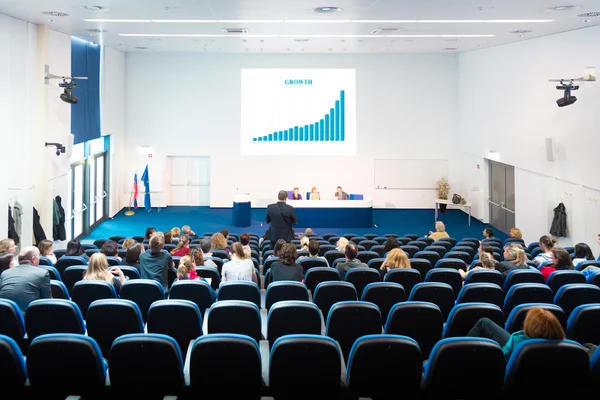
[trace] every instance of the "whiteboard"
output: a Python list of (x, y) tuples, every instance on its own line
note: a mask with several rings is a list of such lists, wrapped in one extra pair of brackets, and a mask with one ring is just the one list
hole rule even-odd
[(374, 162), (374, 175), (375, 189), (435, 189), (437, 181), (443, 176), (448, 176), (448, 161), (444, 159), (376, 159)]

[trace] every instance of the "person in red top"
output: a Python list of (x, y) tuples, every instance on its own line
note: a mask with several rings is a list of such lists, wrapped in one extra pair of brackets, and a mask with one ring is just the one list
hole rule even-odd
[(181, 258), (178, 268), (177, 272), (177, 276), (179, 280), (183, 280), (187, 279), (192, 280), (197, 280), (201, 278), (196, 274), (196, 269), (195, 271), (196, 265), (194, 259), (191, 255), (186, 255)]
[(186, 235), (181, 235), (178, 243), (176, 247), (171, 251), (171, 255), (174, 256), (183, 256), (187, 255), (190, 251), (191, 250), (189, 246), (189, 237)]
[(545, 280), (547, 280), (551, 273), (558, 270), (572, 270), (574, 269), (572, 261), (570, 256), (568, 252), (563, 248), (558, 246), (554, 246), (551, 251), (552, 264), (541, 267), (540, 271), (543, 275)]

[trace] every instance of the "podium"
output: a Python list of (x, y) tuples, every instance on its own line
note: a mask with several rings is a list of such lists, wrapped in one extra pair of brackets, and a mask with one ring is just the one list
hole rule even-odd
[(239, 227), (247, 227), (251, 225), (251, 202), (250, 193), (244, 194), (239, 194), (235, 196), (233, 204), (233, 214), (232, 218), (234, 226)]

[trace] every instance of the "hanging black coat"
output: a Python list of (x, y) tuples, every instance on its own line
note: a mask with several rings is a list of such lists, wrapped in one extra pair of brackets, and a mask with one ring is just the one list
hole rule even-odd
[(33, 230), (35, 242), (35, 246), (36, 245), (47, 238), (40, 222), (40, 217), (37, 210), (36, 210), (34, 206), (33, 211)]
[(553, 236), (560, 237), (567, 237), (567, 228), (566, 217), (567, 219), (566, 210), (564, 205), (561, 201), (554, 210), (554, 215), (550, 230), (550, 232)]
[(53, 202), (54, 203), (53, 224), (53, 239), (56, 241), (62, 241), (66, 240), (65, 217), (65, 211), (61, 204), (62, 200), (60, 196), (56, 196)]
[(15, 225), (15, 221), (12, 214), (12, 209), (9, 203), (8, 208), (8, 238), (13, 239), (13, 240), (17, 246), (20, 242), (20, 238), (16, 231)]

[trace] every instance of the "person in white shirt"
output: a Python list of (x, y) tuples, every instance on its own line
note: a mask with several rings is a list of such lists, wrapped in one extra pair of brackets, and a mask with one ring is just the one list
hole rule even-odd
[(297, 263), (299, 264), (304, 260), (320, 260), (324, 261), (327, 266), (329, 266), (329, 264), (326, 258), (322, 256), (319, 256), (320, 246), (319, 242), (318, 241), (313, 239), (309, 241), (308, 248), (309, 256), (302, 256), (297, 259)]
[(53, 265), (57, 263), (57, 259), (53, 252), (52, 245), (53, 247), (53, 245), (52, 241), (46, 239), (41, 241), (37, 244), (41, 256), (45, 257), (51, 261)]
[(234, 281), (238, 280), (245, 281), (251, 281), (258, 283), (257, 277), (253, 262), (249, 259), (245, 259), (245, 256), (243, 246), (238, 242), (232, 244), (231, 249), (231, 261), (224, 263), (222, 270), (222, 274), (221, 283), (228, 281)]
[(576, 269), (578, 264), (584, 261), (591, 261), (595, 260), (595, 259), (590, 247), (584, 243), (579, 243), (575, 245), (574, 253), (573, 264)]
[(538, 267), (543, 263), (548, 261), (552, 262), (552, 255), (551, 251), (557, 242), (554, 238), (548, 235), (543, 235), (539, 240), (540, 246), (543, 252), (534, 258), (533, 261), (536, 265)]

